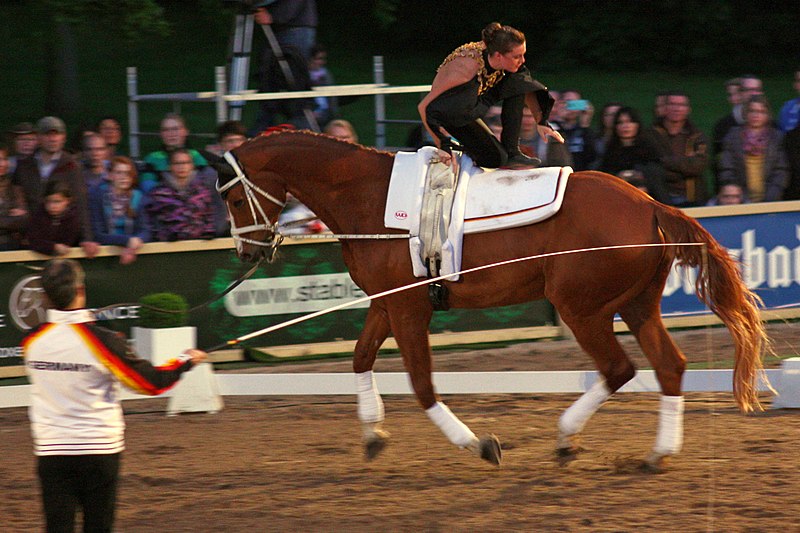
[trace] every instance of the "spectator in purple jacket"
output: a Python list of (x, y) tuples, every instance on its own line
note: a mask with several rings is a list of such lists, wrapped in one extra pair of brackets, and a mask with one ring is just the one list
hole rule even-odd
[(191, 153), (187, 149), (179, 148), (169, 154), (169, 170), (162, 175), (162, 183), (148, 192), (145, 209), (150, 225), (151, 240), (156, 241), (170, 241), (215, 238), (216, 219), (213, 203), (213, 195), (217, 193), (210, 189), (196, 171)]

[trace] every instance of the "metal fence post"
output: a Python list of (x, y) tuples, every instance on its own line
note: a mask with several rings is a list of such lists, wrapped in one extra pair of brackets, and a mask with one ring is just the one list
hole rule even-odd
[[(217, 66), (215, 69), (215, 85), (216, 95), (215, 99), (216, 103), (216, 121), (218, 125), (227, 120), (227, 101), (224, 97), (226, 94), (226, 71), (225, 66)], [(234, 116), (234, 110), (232, 109), (231, 119), (237, 120), (241, 120), (241, 109), (239, 107), (238, 116)]]
[[(375, 94), (375, 146), (378, 148), (384, 148), (386, 145), (386, 125), (385, 96), (382, 94)], [(378, 85), (384, 84), (384, 69), (383, 56), (373, 56), (374, 83)]]
[(129, 141), (129, 153), (132, 158), (136, 158), (140, 157), (139, 126), (138, 105), (136, 100), (137, 94), (137, 67), (127, 67), (126, 71), (127, 79), (128, 113)]

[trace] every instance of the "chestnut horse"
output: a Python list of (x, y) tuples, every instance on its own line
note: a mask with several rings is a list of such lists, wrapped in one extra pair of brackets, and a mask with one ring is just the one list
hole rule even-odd
[[(447, 284), (452, 308), (486, 308), (548, 298), (584, 350), (595, 362), (602, 377), (559, 418), (557, 452), (565, 461), (577, 454), (576, 438), (592, 414), (616, 391), (634, 377), (636, 369), (614, 335), (613, 320), (617, 312), (630, 328), (653, 367), (662, 391), (659, 424), (655, 445), (644, 464), (658, 470), (664, 458), (680, 451), (683, 435), (683, 401), (681, 385), (686, 360), (665, 329), (660, 314), (661, 295), (673, 260), (698, 268), (697, 294), (726, 325), (735, 343), (734, 396), (742, 411), (760, 408), (757, 386), (762, 373), (762, 353), (768, 342), (758, 312), (758, 298), (745, 287), (734, 261), (706, 230), (679, 210), (661, 204), (618, 178), (592, 171), (571, 174), (561, 209), (555, 216), (534, 225), (464, 236), (462, 269), (508, 260), (561, 251), (620, 245), (656, 245), (557, 255), (474, 272)], [(257, 137), (225, 155), (217, 187), (228, 205), (238, 256), (245, 261), (255, 261), (276, 246), (277, 220), (288, 192), (309, 207), (336, 234), (373, 234), (404, 233), (385, 229), (383, 222), (393, 154), (303, 131), (287, 131)], [(425, 285), (372, 301), (354, 355), (359, 417), (363, 427), (366, 457), (373, 458), (386, 444), (383, 404), (371, 373), (378, 350), (391, 331), (396, 340), (418, 402), (452, 443), (496, 464), (500, 463), (500, 444), (493, 435), (480, 439), (443, 404), (434, 390), (428, 327), (433, 311)], [(370, 295), (414, 283), (407, 239), (342, 240), (343, 258), (355, 283)], [(668, 246), (682, 243), (702, 243), (706, 246)]]

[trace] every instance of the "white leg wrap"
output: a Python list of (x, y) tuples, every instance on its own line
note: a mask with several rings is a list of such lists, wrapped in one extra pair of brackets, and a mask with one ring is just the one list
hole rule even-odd
[(661, 396), (660, 404), (659, 423), (656, 441), (653, 452), (661, 456), (677, 454), (682, 449), (683, 435), (683, 426), (684, 400), (683, 396)]
[(589, 389), (563, 413), (558, 422), (558, 427), (562, 435), (569, 436), (577, 434), (581, 432), (584, 426), (589, 419), (611, 395), (604, 378), (600, 377)]
[(362, 423), (373, 424), (384, 420), (384, 406), (376, 385), (372, 370), (355, 374), (358, 404), (358, 415), (359, 419)]
[(474, 433), (464, 424), (441, 402), (438, 402), (425, 411), (431, 420), (445, 435), (452, 443), (461, 448), (470, 447), (468, 446), (477, 444), (478, 440)]

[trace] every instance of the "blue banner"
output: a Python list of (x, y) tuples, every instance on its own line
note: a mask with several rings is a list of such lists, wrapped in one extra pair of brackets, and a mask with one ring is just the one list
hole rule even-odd
[[(797, 306), (800, 302), (800, 211), (710, 217), (697, 219), (740, 263), (742, 274), (747, 286), (762, 298), (767, 309)], [(685, 269), (674, 266), (663, 292), (662, 313), (666, 315), (709, 313), (708, 309), (695, 296), (694, 281), (696, 277), (696, 269)]]

